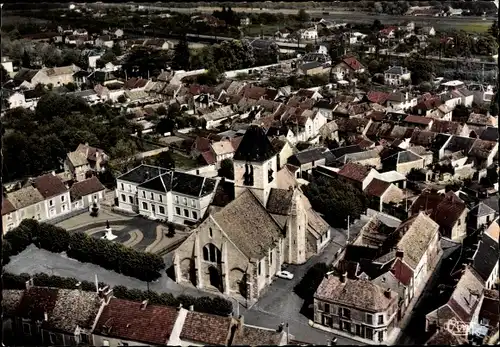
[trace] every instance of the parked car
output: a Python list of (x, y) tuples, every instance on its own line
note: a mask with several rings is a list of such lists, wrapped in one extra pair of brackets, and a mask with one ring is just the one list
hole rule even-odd
[(293, 274), (287, 271), (279, 271), (276, 275), (277, 277), (285, 279), (292, 280), (294, 276)]

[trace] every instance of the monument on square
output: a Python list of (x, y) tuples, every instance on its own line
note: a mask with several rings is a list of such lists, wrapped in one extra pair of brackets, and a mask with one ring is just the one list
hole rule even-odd
[(106, 222), (105, 235), (101, 238), (104, 239), (111, 241), (117, 238), (117, 236), (112, 233), (112, 228), (111, 228), (108, 220), (106, 220)]

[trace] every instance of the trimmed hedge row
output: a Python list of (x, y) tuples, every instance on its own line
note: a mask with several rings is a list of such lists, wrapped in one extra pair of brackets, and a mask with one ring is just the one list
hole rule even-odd
[[(207, 297), (201, 297), (197, 298), (186, 295), (182, 295), (175, 297), (169, 293), (159, 293), (151, 291), (144, 291), (136, 289), (129, 289), (123, 286), (117, 286), (113, 288), (113, 295), (117, 298), (140, 302), (147, 299), (150, 304), (154, 305), (177, 306), (181, 304), (186, 308), (193, 305), (195, 311), (223, 316), (227, 316), (231, 314), (233, 310), (233, 306), (231, 302), (223, 298), (217, 297), (213, 298)], [(44, 273), (40, 273), (32, 276), (34, 286), (53, 287), (63, 289), (75, 289), (79, 281), (73, 278), (66, 278), (58, 276), (50, 276)], [(26, 281), (30, 280), (30, 275), (25, 273), (18, 275), (10, 273), (3, 273), (3, 289), (19, 289), (21, 290), (26, 288)], [(80, 288), (85, 291), (96, 291), (95, 284), (84, 280), (80, 285)], [(107, 285), (101, 282), (98, 284), (101, 288)]]
[(66, 252), (68, 256), (82, 262), (92, 263), (113, 271), (145, 281), (153, 281), (161, 277), (161, 271), (166, 268), (162, 258), (155, 254), (140, 252), (116, 243), (91, 237), (83, 233), (70, 233), (64, 229), (47, 223), (39, 223), (35, 219), (22, 220), (20, 225), (5, 235), (3, 249), (4, 264), (8, 263), (10, 257), (20, 253), (33, 243), (38, 247), (56, 253)]

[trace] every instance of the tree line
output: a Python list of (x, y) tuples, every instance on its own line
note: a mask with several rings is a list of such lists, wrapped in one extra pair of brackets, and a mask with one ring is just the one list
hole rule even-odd
[(92, 146), (100, 148), (115, 158), (133, 155), (137, 149), (137, 144), (129, 137), (134, 131), (134, 125), (116, 109), (106, 104), (102, 104), (90, 107), (83, 99), (67, 95), (62, 95), (46, 91), (38, 102), (35, 111), (19, 108), (8, 110), (2, 120), (3, 148), (3, 175), (5, 181), (36, 176), (44, 172), (61, 169), (67, 153), (75, 150), (80, 143), (88, 143)]
[[(146, 300), (151, 305), (173, 306), (178, 307), (181, 303), (184, 308), (189, 308), (192, 304), (196, 312), (227, 316), (233, 312), (232, 302), (218, 296), (213, 298), (206, 296), (197, 298), (187, 295), (182, 295), (175, 297), (169, 293), (159, 293), (152, 291), (145, 291), (137, 289), (130, 289), (124, 286), (116, 286), (112, 288), (114, 297), (121, 299), (139, 302)], [(18, 290), (22, 290), (26, 288), (26, 282), (33, 278), (33, 286), (48, 287), (63, 289), (74, 289), (79, 288), (84, 291), (92, 292), (96, 291), (95, 283), (87, 281), (78, 281), (77, 279), (39, 273), (32, 276), (25, 273), (18, 275), (10, 273), (3, 273), (3, 289)], [(105, 282), (99, 282), (99, 288), (110, 287)]]
[(11, 257), (20, 253), (32, 244), (40, 248), (56, 253), (66, 252), (67, 256), (82, 262), (92, 263), (113, 271), (148, 282), (153, 281), (161, 277), (161, 272), (165, 269), (165, 265), (161, 257), (155, 254), (140, 252), (116, 243), (101, 239), (97, 239), (80, 232), (71, 233), (62, 228), (46, 223), (41, 223), (32, 219), (22, 220), (19, 226), (10, 231), (5, 235), (2, 247), (4, 264), (8, 263)]

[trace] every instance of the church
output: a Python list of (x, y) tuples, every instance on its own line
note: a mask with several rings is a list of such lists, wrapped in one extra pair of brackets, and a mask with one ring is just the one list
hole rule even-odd
[(278, 182), (279, 172), (277, 155), (264, 129), (258, 126), (251, 126), (245, 134), (233, 158), (234, 172), (234, 199), (221, 208), (213, 206), (205, 219), (174, 252), (174, 265), (176, 282), (186, 284), (190, 283), (200, 289), (218, 291), (251, 305), (257, 300), (263, 291), (274, 279), (276, 273), (281, 270), (282, 264), (303, 264), (312, 256), (321, 251), (330, 240), (331, 228), (312, 208), (308, 200), (297, 185)]

